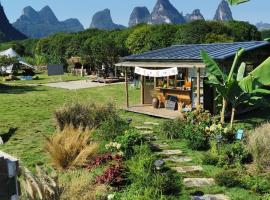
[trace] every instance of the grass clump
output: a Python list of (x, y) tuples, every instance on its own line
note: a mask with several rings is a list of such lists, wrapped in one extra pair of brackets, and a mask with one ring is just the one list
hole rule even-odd
[(248, 149), (249, 149), (258, 168), (262, 170), (269, 170), (270, 166), (270, 131), (269, 133), (270, 127), (270, 123), (265, 123), (258, 127), (253, 130), (250, 134), (248, 138)]
[(66, 127), (63, 131), (55, 134), (50, 137), (45, 136), (45, 151), (49, 153), (53, 164), (55, 168), (62, 170), (76, 167), (84, 165), (88, 162), (90, 158), (94, 157), (97, 153), (98, 149), (98, 143), (91, 141), (91, 133), (86, 131), (82, 131), (81, 129), (75, 129), (71, 127)]
[(66, 105), (56, 111), (55, 112), (54, 114), (57, 125), (60, 130), (63, 130), (65, 126), (72, 126), (76, 129), (80, 127), (81, 128), (86, 129), (86, 128), (90, 129), (97, 128), (103, 122), (117, 115), (116, 110), (112, 104), (100, 105), (98, 105), (94, 103), (83, 103), (77, 102), (67, 105)]
[(147, 145), (142, 145), (134, 148), (134, 155), (131, 159), (126, 162), (128, 169), (127, 178), (130, 183), (125, 190), (118, 194), (118, 198), (127, 200), (136, 199), (141, 200), (164, 199), (168, 199), (170, 195), (177, 195), (181, 187), (180, 184), (180, 177), (174, 173), (169, 170), (165, 169), (161, 171), (156, 170), (154, 166), (154, 162), (156, 159), (150, 149)]
[(79, 199), (82, 200), (86, 200), (107, 199), (108, 192), (110, 192), (110, 187), (106, 185), (102, 184), (98, 185), (94, 184), (94, 178), (93, 174), (85, 170), (78, 170), (74, 171), (69, 171), (64, 174), (61, 179), (62, 185), (64, 189), (62, 194), (61, 196), (61, 200), (75, 200)]

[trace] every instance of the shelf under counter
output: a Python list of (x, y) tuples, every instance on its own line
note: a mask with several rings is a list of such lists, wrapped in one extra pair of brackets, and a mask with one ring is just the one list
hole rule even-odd
[(156, 90), (163, 91), (167, 91), (182, 92), (191, 92), (191, 89), (187, 89), (185, 90), (181, 88), (168, 88), (156, 87)]

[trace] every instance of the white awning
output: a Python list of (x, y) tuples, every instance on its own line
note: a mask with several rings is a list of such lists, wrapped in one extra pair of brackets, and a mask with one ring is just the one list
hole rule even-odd
[(115, 66), (122, 67), (134, 67), (151, 68), (171, 68), (175, 67), (180, 68), (205, 68), (205, 64), (201, 62), (195, 63), (191, 62), (187, 63), (189, 62), (137, 62), (125, 61), (127, 62), (122, 62), (115, 64)]

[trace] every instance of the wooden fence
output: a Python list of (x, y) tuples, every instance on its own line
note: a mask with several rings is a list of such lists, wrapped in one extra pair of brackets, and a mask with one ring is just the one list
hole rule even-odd
[(19, 170), (19, 164), (18, 159), (15, 158), (1, 151), (0, 152), (0, 200), (17, 200), (19, 199), (20, 189), (18, 180)]

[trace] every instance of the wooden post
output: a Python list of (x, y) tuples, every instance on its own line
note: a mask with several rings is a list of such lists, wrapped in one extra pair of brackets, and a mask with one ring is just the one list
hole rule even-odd
[(199, 106), (200, 104), (200, 95), (201, 97), (200, 92), (200, 68), (197, 68), (197, 99), (196, 106)]
[(142, 74), (141, 76), (141, 102), (142, 106), (144, 103), (144, 99), (145, 85), (145, 78)]
[(170, 82), (170, 78), (171, 77), (167, 76), (167, 88), (169, 88)]
[(129, 105), (129, 101), (128, 86), (128, 79), (127, 70), (127, 66), (125, 69), (125, 85), (126, 99), (126, 106), (128, 109)]

